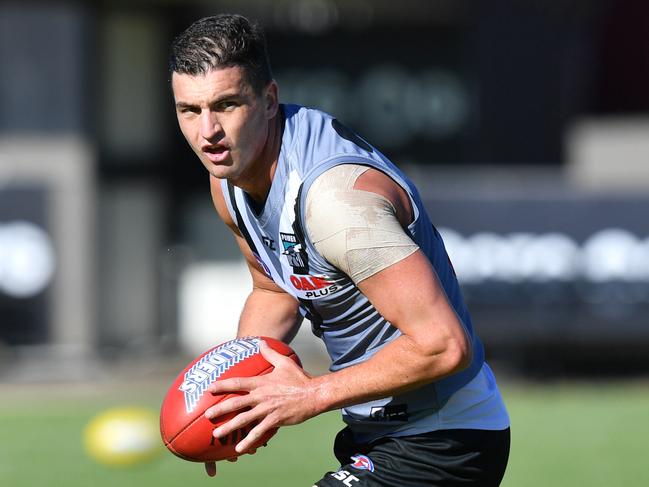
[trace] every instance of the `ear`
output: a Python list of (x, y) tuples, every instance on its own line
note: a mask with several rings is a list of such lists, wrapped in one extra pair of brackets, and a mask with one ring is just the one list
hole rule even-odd
[(270, 119), (274, 118), (278, 112), (279, 104), (278, 92), (279, 90), (276, 80), (271, 80), (265, 89), (264, 95), (264, 99), (266, 110), (267, 118)]

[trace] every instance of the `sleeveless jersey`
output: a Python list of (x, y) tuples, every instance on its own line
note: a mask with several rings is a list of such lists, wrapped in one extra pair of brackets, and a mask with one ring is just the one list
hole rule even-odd
[[(415, 218), (407, 229), (411, 237), (429, 259), (447, 296), (469, 339), (472, 349), (472, 361), (468, 369), (403, 394), (349, 407), (343, 409), (343, 419), (361, 436), (378, 437), (406, 429), (413, 424), (421, 424), (424, 431), (431, 426), (420, 420), (441, 409), (453, 394), (471, 381), (481, 371), (484, 361), (483, 346), (474, 330), (456, 278), (440, 235), (430, 221), (415, 186), (378, 150), (330, 116), (320, 111), (294, 105), (282, 105), (285, 123), (278, 163), (267, 199), (261, 213), (256, 213), (246, 192), (222, 179), (221, 183), (228, 210), (262, 268), (274, 282), (299, 301), (301, 313), (310, 320), (314, 334), (323, 340), (331, 360), (330, 370), (335, 371), (366, 360), (388, 343), (401, 335), (400, 331), (383, 318), (347, 275), (330, 264), (317, 252), (305, 231), (304, 214), (306, 195), (312, 182), (326, 170), (340, 164), (350, 163), (370, 166), (385, 173), (405, 189), (410, 198)], [(314, 203), (326, 205), (327, 201)]]

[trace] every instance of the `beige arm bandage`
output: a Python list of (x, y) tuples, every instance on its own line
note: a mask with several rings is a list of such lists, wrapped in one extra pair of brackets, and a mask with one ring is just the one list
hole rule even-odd
[(306, 198), (305, 226), (309, 236), (318, 252), (332, 264), (347, 274), (356, 283), (361, 281), (398, 262), (416, 251), (418, 247), (400, 225), (393, 204), (386, 198), (376, 193), (352, 188), (356, 180), (369, 167), (360, 165), (344, 164), (330, 169), (317, 178), (311, 186)]

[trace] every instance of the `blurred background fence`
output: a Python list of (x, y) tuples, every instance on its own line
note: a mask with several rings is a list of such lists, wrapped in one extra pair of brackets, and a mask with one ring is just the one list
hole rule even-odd
[[(211, 208), (206, 175), (177, 130), (166, 63), (171, 38), (197, 18), (219, 12), (240, 12), (260, 19), (266, 27), (272, 63), (282, 101), (302, 103), (330, 111), (384, 151), (417, 183), (434, 221), (444, 235), (479, 330), (493, 360), (515, 372), (646, 372), (649, 360), (649, 3), (622, 0), (516, 1), (402, 0), (398, 2), (361, 0), (206, 1), (103, 1), (1, 2), (0, 13), (0, 377), (8, 381), (29, 379), (34, 370), (60, 378), (84, 378), (98, 372), (96, 361), (134, 356), (159, 357), (173, 351), (194, 354), (232, 335), (249, 282), (233, 241)], [(304, 330), (296, 346), (319, 357), (323, 351)]]

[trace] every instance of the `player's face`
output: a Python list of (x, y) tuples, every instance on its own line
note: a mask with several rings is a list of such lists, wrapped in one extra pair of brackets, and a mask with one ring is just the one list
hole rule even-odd
[(256, 94), (247, 80), (243, 69), (236, 66), (210, 70), (206, 75), (191, 76), (186, 74), (172, 73), (172, 86), (180, 129), (190, 145), (210, 174), (217, 178), (226, 179), (236, 183), (257, 172), (255, 166), (263, 163), (264, 149), (269, 137), (269, 122), (277, 113), (277, 87), (273, 81), (260, 94)]

